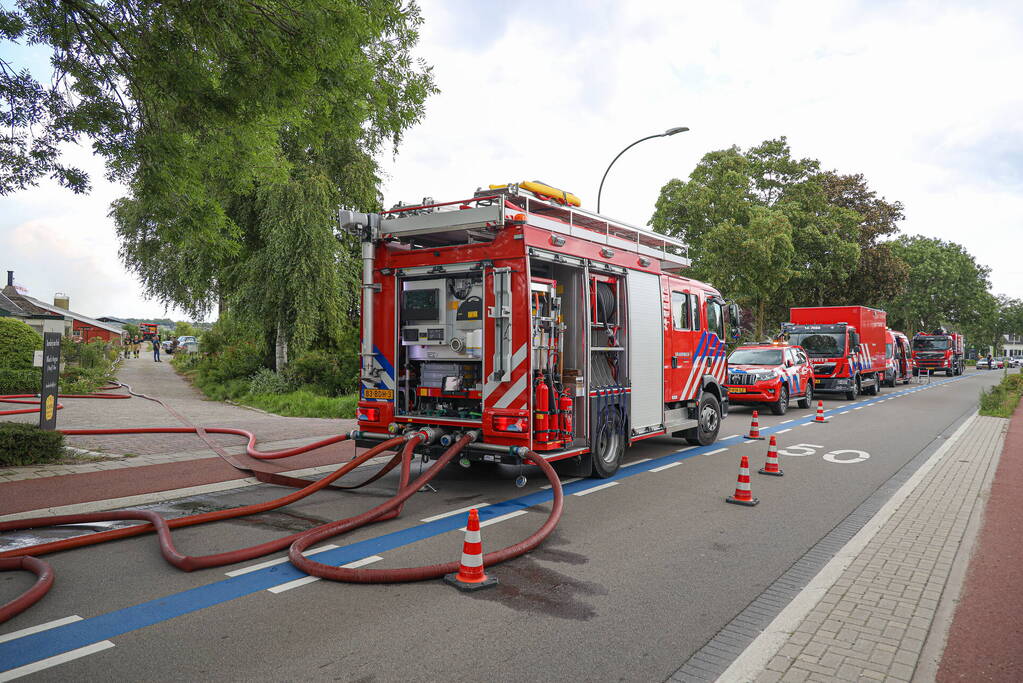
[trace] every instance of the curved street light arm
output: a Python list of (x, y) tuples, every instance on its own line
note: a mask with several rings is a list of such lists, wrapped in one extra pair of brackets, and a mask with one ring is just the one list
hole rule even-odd
[(632, 143), (619, 152), (609, 165), (604, 173), (598, 190), (597, 209), (598, 215), (600, 211), (602, 188), (608, 174), (614, 164), (623, 154), (634, 146), (644, 141), (654, 138), (666, 136), (665, 132), (644, 137)]

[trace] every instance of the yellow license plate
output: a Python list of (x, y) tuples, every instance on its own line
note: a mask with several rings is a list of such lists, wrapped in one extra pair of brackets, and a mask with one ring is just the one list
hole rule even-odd
[(387, 389), (364, 389), (364, 398), (369, 399), (393, 399), (393, 390)]
[(728, 389), (728, 393), (745, 393), (747, 392), (747, 388), (743, 387), (729, 387)]
[(814, 383), (816, 384), (814, 385), (818, 385), (822, 384), (823, 380), (819, 379), (816, 379)]

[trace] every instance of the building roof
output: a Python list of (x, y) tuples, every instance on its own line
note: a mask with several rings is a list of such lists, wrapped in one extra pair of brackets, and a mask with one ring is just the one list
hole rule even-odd
[(21, 295), (21, 298), (25, 299), (34, 306), (48, 312), (68, 317), (91, 326), (103, 329), (118, 334), (123, 334), (124, 330), (120, 326), (110, 323), (100, 321), (42, 301), (26, 295)]
[(110, 323), (115, 324), (122, 326), (128, 324), (127, 321), (111, 316), (102, 316), (97, 318), (97, 320)]
[(0, 291), (0, 311), (2, 311), (15, 316), (25, 316), (29, 314), (4, 294)]

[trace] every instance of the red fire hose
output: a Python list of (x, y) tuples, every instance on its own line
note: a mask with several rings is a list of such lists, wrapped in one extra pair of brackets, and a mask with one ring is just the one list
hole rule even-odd
[[(272, 501), (167, 520), (153, 511), (129, 510), (55, 516), (0, 522), (0, 532), (96, 521), (140, 520), (148, 523), (51, 542), (0, 553), (0, 571), (27, 570), (37, 574), (37, 582), (18, 598), (0, 607), (0, 624), (22, 612), (43, 597), (53, 583), (53, 572), (49, 565), (34, 556), (138, 535), (156, 530), (162, 555), (169, 563), (185, 571), (231, 564), (256, 558), (290, 546), (289, 557), (295, 566), (312, 575), (339, 581), (368, 583), (424, 580), (455, 571), (459, 563), (390, 570), (348, 570), (308, 560), (301, 553), (316, 542), (348, 532), (369, 523), (391, 519), (399, 515), (405, 501), (437, 475), (474, 437), (467, 434), (450, 446), (435, 463), (414, 482), (409, 484), (412, 455), (417, 444), (426, 437), (422, 432), (383, 441), (322, 479), (312, 483), (264, 472), (248, 470), (293, 485), (296, 481), (305, 484), (300, 490)], [(368, 460), (403, 441), (406, 445), (380, 471), (361, 483), (337, 488), (352, 489), (367, 485), (401, 464), (398, 492), (392, 499), (364, 513), (251, 547), (205, 556), (185, 556), (174, 547), (171, 529), (264, 512), (287, 505), (326, 487)], [(237, 434), (248, 437), (247, 453), (262, 460), (288, 457), (346, 439), (347, 435), (338, 435), (309, 445), (272, 453), (263, 453), (255, 449), (255, 437), (248, 431), (224, 428), (204, 428), (193, 426), (178, 428), (64, 430), (69, 434), (196, 433), (223, 457), (230, 457), (204, 437), (205, 433)], [(534, 548), (552, 532), (560, 518), (563, 506), (563, 494), (560, 482), (549, 462), (529, 451), (525, 457), (539, 466), (552, 485), (554, 500), (551, 512), (544, 524), (524, 541), (484, 556), (484, 564), (491, 565), (516, 557)], [(158, 402), (185, 423), (185, 418), (158, 399), (135, 393), (128, 387), (130, 394)], [(97, 395), (111, 399), (115, 395)]]

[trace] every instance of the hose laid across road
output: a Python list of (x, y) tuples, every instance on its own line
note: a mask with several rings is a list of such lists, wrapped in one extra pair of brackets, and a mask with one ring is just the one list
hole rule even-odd
[[(456, 441), (414, 482), (409, 483), (414, 448), (428, 437), (424, 432), (412, 432), (382, 442), (350, 461), (328, 476), (314, 482), (248, 469), (274, 483), (274, 477), (289, 485), (300, 482), (304, 485), (300, 490), (272, 501), (166, 520), (156, 512), (142, 510), (128, 510), (42, 517), (0, 522), (0, 532), (22, 530), (59, 525), (105, 521), (139, 520), (147, 523), (32, 546), (0, 553), (0, 571), (29, 570), (38, 576), (36, 583), (18, 598), (0, 607), (0, 624), (27, 609), (46, 594), (54, 580), (51, 566), (35, 556), (138, 535), (156, 530), (161, 553), (170, 564), (185, 571), (221, 566), (254, 559), (290, 546), (289, 558), (296, 567), (311, 575), (342, 582), (375, 583), (413, 581), (439, 577), (457, 570), (458, 563), (388, 570), (356, 570), (330, 566), (304, 558), (302, 552), (319, 541), (346, 533), (370, 523), (392, 519), (399, 515), (405, 502), (430, 481), (476, 437), (469, 432)], [(400, 464), (401, 470), (397, 492), (394, 497), (364, 513), (250, 547), (204, 556), (184, 556), (173, 544), (172, 529), (260, 513), (288, 505), (324, 488), (357, 489), (378, 479)], [(244, 430), (190, 426), (178, 428), (63, 430), (68, 434), (196, 433), (222, 456), (231, 457), (204, 437), (205, 433), (236, 434), (248, 437), (247, 454), (262, 459), (285, 458), (347, 439), (348, 435), (336, 435), (309, 445), (272, 453), (262, 453), (255, 449), (255, 436)], [(484, 566), (496, 564), (523, 554), (538, 546), (556, 527), (563, 510), (563, 492), (559, 478), (546, 460), (531, 451), (524, 457), (540, 467), (550, 482), (554, 498), (551, 511), (543, 525), (525, 540), (484, 556)], [(381, 470), (359, 484), (335, 487), (330, 484), (375, 456), (404, 442), (403, 448)], [(186, 419), (161, 401), (126, 389), (133, 395), (158, 402), (187, 425)]]

